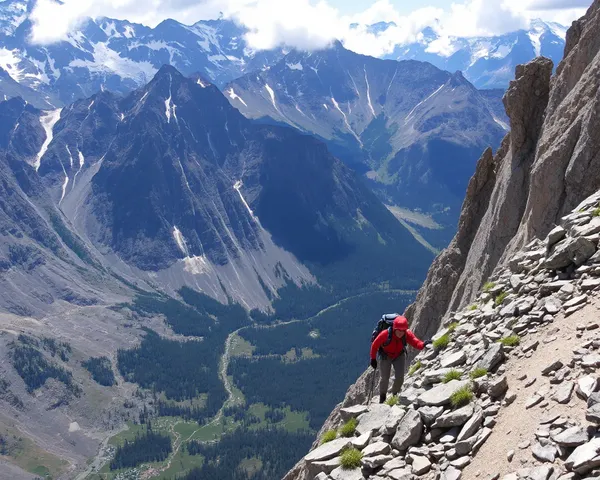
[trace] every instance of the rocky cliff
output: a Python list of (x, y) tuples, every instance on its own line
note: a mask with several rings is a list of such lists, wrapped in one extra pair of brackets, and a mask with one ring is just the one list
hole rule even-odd
[[(542, 57), (517, 68), (515, 77), (503, 100), (512, 127), (495, 156), (489, 149), (485, 151), (469, 184), (456, 235), (450, 245), (434, 262), (415, 302), (405, 312), (419, 336), (429, 339), (443, 324), (462, 329), (464, 324), (469, 325), (450, 347), (461, 361), (457, 364), (432, 352), (419, 359), (421, 365), (448, 368), (465, 364), (471, 371), (488, 355), (502, 359), (507, 352), (494, 341), (533, 330), (537, 334), (538, 323), (546, 322), (563, 307), (568, 315), (588, 300), (578, 291), (596, 288), (596, 281), (584, 279), (595, 268), (589, 258), (595, 252), (598, 197), (581, 203), (600, 188), (599, 164), (600, 154), (598, 130), (600, 91), (600, 2), (596, 0), (583, 18), (573, 24), (568, 33), (564, 59), (552, 77), (552, 62)], [(418, 474), (413, 464), (416, 456), (424, 474), (432, 469), (431, 478), (461, 478), (460, 470), (472, 460), (461, 460), (448, 471), (448, 466), (464, 454), (457, 454), (456, 434), (441, 449), (428, 434), (428, 410), (416, 416), (398, 412), (391, 414), (399, 423), (383, 423), (375, 442), (390, 440), (390, 450), (366, 452), (365, 457), (391, 454), (383, 463), (363, 461), (362, 474), (331, 473), (331, 478), (412, 478)], [(350, 390), (343, 402), (330, 416), (321, 433), (339, 425), (342, 420), (361, 410), (343, 409), (364, 402), (373, 373), (367, 371)], [(563, 471), (590, 471), (593, 462), (574, 463), (567, 461), (555, 466), (506, 478), (558, 478)], [(404, 393), (401, 399), (412, 408), (432, 406), (417, 399), (442, 379), (432, 382), (425, 375), (437, 375), (426, 371), (413, 382), (419, 393)], [(315, 477), (314, 455), (287, 475), (286, 480)], [(541, 449), (557, 449), (553, 457), (566, 459), (571, 452), (555, 441), (542, 440), (533, 457), (538, 458)], [(546, 308), (548, 295), (567, 284), (570, 293), (559, 296), (558, 306)], [(485, 429), (477, 434), (465, 455), (471, 456), (488, 434)], [(466, 415), (465, 422), (488, 423), (475, 407), (475, 414)], [(392, 441), (402, 429), (411, 439), (407, 445)], [(329, 464), (319, 478), (327, 479), (336, 454), (321, 461)], [(488, 391), (483, 398), (483, 410), (492, 406), (493, 397)], [(483, 312), (477, 321), (464, 320), (476, 314), (483, 307)], [(417, 449), (405, 455), (408, 445), (418, 445)], [(530, 349), (516, 349), (517, 355), (526, 355)], [(456, 412), (439, 410), (439, 414), (453, 416)], [(541, 388), (538, 397), (546, 397), (549, 392)], [(498, 476), (485, 468), (478, 473)], [(468, 344), (475, 345), (476, 354), (470, 352)], [(565, 360), (573, 367), (577, 362), (570, 358)], [(485, 369), (492, 371), (498, 365), (487, 365)], [(497, 377), (492, 377), (492, 382), (504, 383)], [(566, 222), (565, 229), (553, 228)], [(572, 473), (563, 478), (580, 478)], [(480, 294), (484, 283), (488, 292)], [(386, 468), (389, 460), (395, 468)], [(466, 478), (476, 478), (472, 471)], [(563, 241), (566, 229), (570, 235)]]
[(594, 132), (598, 132), (600, 93), (600, 3), (596, 1), (584, 17), (574, 23), (568, 33), (564, 59), (559, 65), (555, 75), (551, 77), (552, 63), (542, 57), (516, 69), (516, 77), (503, 99), (512, 129), (493, 158), (488, 150), (483, 155), (467, 190), (457, 233), (447, 250), (436, 259), (414, 304), (408, 309), (407, 314), (420, 334), (426, 336), (434, 333), (445, 314), (468, 304), (497, 268), (506, 264), (511, 255), (531, 241), (548, 233), (564, 214), (600, 187), (600, 140)]

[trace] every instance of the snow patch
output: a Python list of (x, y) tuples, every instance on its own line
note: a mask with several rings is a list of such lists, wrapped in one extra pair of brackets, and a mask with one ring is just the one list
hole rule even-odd
[(85, 162), (85, 159), (82, 153), (78, 149), (79, 168), (74, 177), (73, 181), (73, 185), (72, 189), (75, 187), (76, 179), (83, 167)]
[(127, 58), (121, 57), (116, 51), (112, 50), (104, 43), (97, 43), (92, 45), (93, 49), (92, 54), (94, 60), (87, 60), (77, 59), (70, 62), (68, 66), (78, 68), (76, 67), (86, 68), (92, 73), (99, 73), (104, 74), (113, 73), (118, 75), (122, 78), (129, 78), (141, 85), (147, 83), (153, 78), (158, 70), (148, 61), (137, 62)]
[(323, 107), (327, 110), (328, 110), (328, 106), (325, 104), (323, 104)]
[(303, 65), (299, 62), (292, 64), (286, 63), (287, 67), (292, 70), (297, 70), (302, 71), (303, 69)]
[(233, 187), (237, 192), (242, 202), (248, 211), (251, 217), (257, 222), (258, 222), (258, 218), (255, 216), (249, 205), (243, 196), (241, 189), (243, 185), (243, 184), (242, 180), (238, 180), (234, 185), (234, 187)]
[(405, 120), (405, 124), (406, 124), (417, 108), (426, 102), (438, 93), (445, 85), (446, 84), (442, 84), (441, 86), (426, 98), (420, 102), (410, 111)]
[(496, 116), (492, 115), (493, 118), (496, 123), (506, 131), (509, 131), (510, 129), (509, 125), (504, 122), (498, 118)]
[(208, 87), (208, 84), (206, 84), (199, 78), (198, 78), (196, 83), (201, 87), (204, 88)]
[(66, 149), (69, 156), (70, 164), (71, 169), (73, 166), (73, 159), (72, 154), (68, 146), (69, 145), (66, 145)]
[(188, 256), (183, 259), (184, 265), (184, 270), (194, 275), (198, 275), (209, 272), (211, 270), (211, 266), (205, 256), (198, 256), (190, 257)]
[(19, 53), (17, 49), (13, 50), (9, 50), (5, 48), (0, 48), (0, 65), (9, 75), (14, 81), (20, 82), (23, 78), (23, 70), (18, 67), (21, 60), (17, 55)]
[(46, 152), (53, 138), (53, 128), (60, 118), (62, 108), (60, 108), (55, 110), (49, 111), (39, 119), (46, 134), (46, 138), (42, 145), (42, 146), (36, 157), (34, 164), (35, 171), (38, 171), (41, 163), (42, 158)]
[(342, 111), (334, 97), (331, 97), (332, 104), (333, 104), (336, 109), (340, 112), (343, 118), (345, 124), (347, 128), (350, 132), (356, 139), (362, 148), (363, 144), (359, 137), (349, 124), (346, 114)]
[(135, 30), (132, 26), (128, 25), (126, 26), (125, 26), (123, 35), (127, 38), (131, 38), (135, 37)]
[(276, 103), (275, 93), (274, 92), (272, 88), (267, 84), (265, 84), (265, 88), (268, 92), (270, 96), (271, 100), (272, 103), (276, 111), (281, 114), (281, 113)]
[(233, 88), (231, 88), (226, 92), (231, 99), (234, 100), (238, 99), (244, 106), (248, 107), (248, 106), (244, 100), (234, 92)]
[(75, 432), (81, 430), (81, 428), (77, 422), (71, 422), (69, 426), (69, 431), (70, 433)]
[(175, 227), (174, 225), (172, 233), (175, 240), (178, 246), (181, 251), (185, 256), (186, 257), (190, 257), (188, 248), (184, 238), (181, 232), (176, 225)]
[(366, 66), (364, 66), (365, 79), (367, 91), (367, 95), (368, 105), (372, 113), (373, 117), (376, 117), (375, 111), (372, 104), (370, 96), (370, 87), (366, 70)]
[(528, 36), (530, 40), (532, 43), (535, 53), (536, 57), (539, 57), (541, 53), (541, 42), (540, 38), (544, 32), (541, 30), (536, 30), (532, 32), (528, 32)]

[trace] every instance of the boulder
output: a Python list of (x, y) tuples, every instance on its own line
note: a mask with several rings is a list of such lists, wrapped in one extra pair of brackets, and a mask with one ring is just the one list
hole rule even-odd
[(351, 440), (347, 438), (340, 438), (324, 444), (312, 451), (304, 457), (306, 462), (314, 462), (328, 460), (335, 457), (339, 456), (343, 450), (351, 445)]
[(567, 459), (565, 462), (565, 467), (570, 470), (580, 474), (584, 474), (589, 472), (596, 467), (600, 465), (600, 437), (594, 437), (592, 440), (576, 448)]
[(391, 412), (391, 407), (384, 404), (371, 404), (368, 411), (358, 417), (358, 424), (356, 430), (360, 435), (370, 432), (374, 432), (384, 427)]
[(423, 430), (423, 423), (420, 414), (414, 410), (409, 410), (404, 416), (400, 422), (397, 431), (392, 440), (392, 446), (399, 451), (405, 451), (409, 447), (418, 443)]
[(380, 454), (380, 455), (365, 457), (362, 458), (361, 462), (364, 467), (370, 470), (375, 470), (384, 465), (395, 457), (388, 455)]
[(479, 406), (475, 407), (474, 413), (471, 418), (467, 421), (461, 430), (456, 439), (457, 443), (458, 442), (462, 441), (474, 435), (481, 426), (483, 421), (483, 410)]
[(384, 455), (388, 454), (391, 450), (391, 446), (387, 443), (382, 441), (377, 442), (373, 443), (364, 448), (362, 452), (365, 457), (371, 456)]
[(364, 413), (365, 413), (369, 410), (368, 406), (364, 405), (353, 405), (353, 406), (342, 408), (340, 409), (340, 413), (342, 420), (346, 421), (351, 418), (355, 418)]
[(504, 360), (504, 354), (502, 344), (498, 343), (493, 343), (488, 349), (482, 357), (477, 363), (475, 368), (485, 368), (489, 372), (493, 371), (494, 367), (495, 367)]
[(444, 412), (444, 408), (441, 406), (437, 407), (433, 406), (426, 406), (418, 409), (418, 410), (425, 425), (430, 425)]
[(586, 429), (578, 426), (573, 427), (569, 428), (560, 433), (555, 435), (551, 435), (552, 440), (559, 445), (567, 447), (574, 447), (582, 445), (588, 441), (589, 437)]
[(413, 458), (412, 467), (414, 474), (418, 475), (422, 475), (428, 472), (431, 468), (432, 464), (427, 457), (415, 455), (411, 458)]
[(452, 394), (461, 388), (469, 385), (469, 381), (452, 380), (448, 383), (439, 385), (421, 394), (417, 399), (417, 404), (424, 406), (440, 406), (449, 404)]
[(473, 414), (473, 405), (467, 405), (454, 411), (450, 411), (445, 413), (436, 420), (432, 427), (433, 428), (448, 428), (452, 427), (461, 426), (465, 424), (469, 420)]
[(339, 467), (331, 472), (330, 476), (332, 480), (364, 480), (364, 477), (360, 468), (350, 470), (342, 468), (343, 467)]
[(463, 349), (461, 351), (444, 356), (440, 361), (441, 366), (444, 368), (448, 368), (457, 366), (462, 365), (466, 362), (467, 358), (466, 354)]

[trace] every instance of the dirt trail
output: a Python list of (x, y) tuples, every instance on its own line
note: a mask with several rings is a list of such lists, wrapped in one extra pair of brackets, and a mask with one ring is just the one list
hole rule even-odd
[[(505, 475), (527, 466), (540, 465), (531, 455), (531, 448), (519, 449), (518, 443), (529, 440), (534, 445), (535, 433), (542, 419), (550, 413), (556, 413), (563, 417), (567, 417), (585, 426), (585, 402), (574, 393), (569, 404), (561, 405), (550, 399), (550, 394), (543, 395), (548, 401), (548, 406), (542, 408), (538, 406), (529, 409), (525, 409), (526, 402), (535, 392), (548, 392), (553, 386), (540, 371), (556, 360), (560, 360), (566, 365), (571, 361), (574, 349), (588, 340), (600, 338), (600, 330), (584, 331), (581, 338), (576, 337), (576, 327), (596, 322), (599, 318), (600, 301), (594, 299), (590, 304), (566, 319), (562, 314), (549, 326), (541, 329), (537, 334), (529, 335), (523, 338), (523, 344), (526, 345), (536, 340), (540, 342), (537, 349), (530, 358), (521, 358), (511, 357), (506, 363), (506, 373), (510, 390), (518, 394), (515, 403), (501, 409), (491, 436), (476, 454), (471, 464), (463, 470), (462, 480), (484, 480), (495, 474)], [(506, 453), (513, 449), (515, 453), (512, 462), (508, 462)], [(537, 379), (531, 386), (525, 387), (526, 383), (533, 378)], [(527, 373), (527, 380), (517, 379)], [(576, 380), (578, 378), (568, 378), (564, 382)]]

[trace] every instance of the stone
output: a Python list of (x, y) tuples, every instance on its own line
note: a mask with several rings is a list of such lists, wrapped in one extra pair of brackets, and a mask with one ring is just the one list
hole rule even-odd
[(474, 446), (478, 439), (478, 435), (473, 435), (473, 436), (465, 440), (456, 443), (454, 448), (455, 448), (457, 455), (461, 456), (468, 455), (472, 452)]
[(377, 442), (373, 443), (364, 448), (362, 452), (365, 457), (371, 456), (384, 455), (388, 454), (391, 450), (391, 446), (387, 443), (382, 441)]
[(439, 443), (444, 444), (456, 443), (458, 435), (460, 433), (460, 429), (457, 427), (453, 427), (453, 428), (443, 434), (439, 439)]
[(513, 459), (515, 454), (515, 450), (509, 450), (507, 453), (507, 460), (508, 462), (512, 462)]
[(600, 285), (600, 279), (585, 279), (581, 284), (581, 290), (584, 291), (596, 290)]
[(437, 419), (433, 425), (433, 428), (447, 428), (464, 425), (471, 417), (474, 411), (473, 406), (469, 404), (465, 406), (454, 411), (450, 411), (444, 414)]
[(559, 434), (551, 436), (552, 440), (559, 445), (569, 447), (575, 447), (583, 444), (588, 441), (588, 435), (587, 430), (583, 428), (578, 426), (574, 426), (565, 430)]
[(333, 440), (322, 445), (307, 454), (304, 458), (306, 462), (312, 462), (328, 460), (335, 457), (339, 456), (343, 450), (351, 445), (351, 440), (347, 438), (341, 438)]
[(493, 343), (488, 349), (483, 356), (477, 363), (475, 368), (485, 368), (488, 372), (492, 372), (495, 367), (504, 360), (505, 356), (504, 355), (502, 344), (498, 343)]
[(553, 474), (554, 469), (553, 467), (544, 465), (544, 466), (535, 467), (530, 470), (527, 477), (527, 480), (549, 480), (551, 475)]
[(545, 240), (546, 247), (549, 251), (554, 245), (562, 240), (566, 237), (566, 230), (561, 226), (557, 226), (549, 232)]
[(528, 440), (524, 440), (517, 445), (519, 449), (523, 450), (530, 447), (531, 442)]
[(452, 370), (451, 368), (439, 368), (441, 369), (426, 370), (422, 375), (423, 385), (431, 385), (442, 382), (445, 376), (448, 372)]
[(586, 420), (595, 424), (600, 425), (600, 403), (597, 403), (587, 408), (586, 413)]
[(397, 469), (390, 471), (387, 475), (386, 480), (388, 479), (395, 480), (415, 480), (415, 476), (413, 475), (409, 469)]
[(417, 409), (425, 425), (430, 426), (444, 411), (444, 407), (427, 406)]
[(462, 475), (462, 471), (452, 466), (449, 466), (442, 474), (440, 478), (440, 480), (460, 480)]
[(575, 385), (571, 382), (566, 382), (558, 387), (552, 397), (553, 400), (560, 404), (564, 404), (569, 403)]
[(385, 424), (381, 427), (380, 432), (385, 435), (392, 435), (395, 431), (400, 421), (405, 414), (405, 410), (397, 405), (393, 405), (391, 409), (386, 420)]
[(550, 445), (543, 447), (541, 444), (537, 443), (532, 447), (532, 453), (534, 457), (538, 460), (542, 462), (546, 462), (553, 463), (556, 457), (557, 452), (554, 446)]
[(352, 445), (354, 447), (360, 450), (364, 449), (369, 443), (371, 439), (372, 435), (372, 431), (370, 431), (357, 437), (351, 439)]
[(474, 410), (472, 417), (468, 420), (460, 431), (456, 439), (457, 443), (458, 442), (462, 441), (474, 435), (476, 431), (480, 428), (483, 421), (483, 411), (478, 405)]
[(593, 217), (589, 223), (580, 226), (576, 226), (571, 229), (572, 236), (577, 237), (583, 237), (591, 235), (600, 232), (600, 217)]
[(504, 375), (500, 377), (493, 380), (489, 382), (488, 393), (489, 396), (494, 399), (502, 397), (508, 390), (508, 384), (507, 377)]
[(318, 472), (328, 474), (330, 473), (341, 465), (340, 457), (336, 457), (329, 460), (324, 461), (314, 462), (308, 465), (309, 472), (313, 473)]
[(561, 286), (557, 294), (558, 298), (564, 302), (572, 298), (574, 293), (575, 293), (575, 287), (572, 282), (568, 282)]
[(362, 457), (361, 463), (366, 469), (374, 470), (384, 465), (388, 462), (394, 459), (394, 457), (390, 455), (380, 454), (375, 456)]
[(567, 280), (560, 280), (552, 282), (545, 283), (540, 286), (540, 294), (547, 295), (551, 293), (560, 291), (563, 287), (567, 285), (571, 285), (571, 282)]
[(586, 399), (595, 391), (598, 385), (598, 379), (595, 377), (589, 375), (581, 378), (577, 381), (577, 394)]
[(600, 465), (600, 437), (595, 437), (587, 443), (576, 448), (567, 459), (565, 462), (565, 467), (569, 470), (575, 471), (576, 473), (583, 474), (587, 473), (596, 467)]
[(355, 418), (364, 413), (365, 413), (369, 410), (368, 406), (364, 405), (353, 405), (353, 406), (342, 408), (340, 409), (340, 413), (342, 420), (346, 421), (351, 418)]
[(600, 355), (598, 354), (588, 354), (590, 355), (585, 355), (581, 360), (581, 362), (582, 366), (587, 367), (592, 367), (596, 368), (600, 366)]
[(567, 309), (581, 305), (587, 303), (587, 295), (584, 294), (576, 297), (564, 303), (563, 308)]
[(563, 367), (563, 363), (559, 360), (557, 360), (552, 363), (544, 368), (541, 373), (544, 375), (546, 375)]
[(322, 472), (320, 473), (314, 477), (314, 480), (328, 480), (328, 474), (324, 472)]
[(400, 451), (405, 451), (411, 446), (417, 444), (421, 436), (423, 429), (423, 423), (420, 414), (414, 410), (409, 410), (404, 416), (400, 422), (396, 433), (393, 438), (392, 443), (393, 447)]
[(468, 456), (458, 457), (460, 458), (451, 461), (450, 464), (454, 467), (461, 469), (465, 468), (471, 461), (471, 458)]
[(339, 467), (331, 472), (330, 477), (333, 480), (364, 480), (364, 477), (360, 468), (350, 470), (341, 468), (343, 467)]
[(358, 418), (358, 424), (356, 430), (360, 435), (370, 432), (375, 432), (382, 428), (386, 423), (391, 412), (391, 407), (384, 404), (371, 404), (368, 411), (362, 414)]
[(461, 351), (447, 355), (440, 360), (441, 367), (448, 368), (462, 365), (466, 362), (467, 358), (466, 354), (463, 349)]
[(548, 314), (552, 314), (552, 315), (556, 314), (560, 311), (562, 307), (562, 303), (557, 297), (551, 296), (544, 300), (544, 309)]
[(468, 381), (451, 380), (449, 383), (439, 385), (421, 394), (417, 399), (417, 404), (425, 406), (442, 406), (450, 403), (450, 398), (453, 393), (461, 388), (470, 385)]
[(527, 399), (525, 406), (526, 409), (529, 409), (537, 405), (541, 402), (542, 402), (543, 398), (542, 396), (536, 393)]
[(412, 465), (413, 473), (417, 475), (422, 475), (426, 473), (430, 470), (432, 465), (428, 458), (423, 456), (413, 456), (413, 460)]

